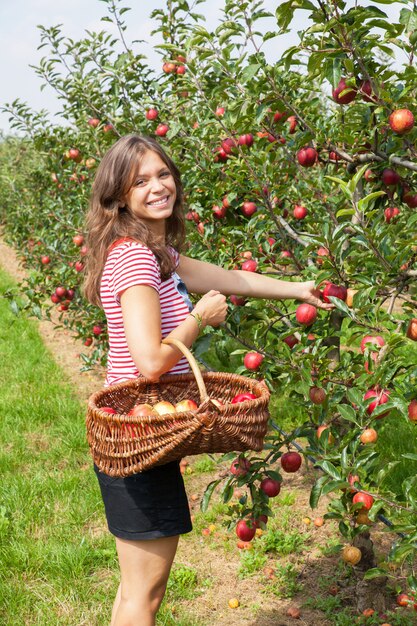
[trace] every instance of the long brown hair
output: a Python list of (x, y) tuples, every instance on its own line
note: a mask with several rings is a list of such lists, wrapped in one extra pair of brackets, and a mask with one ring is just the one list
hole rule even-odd
[[(85, 269), (84, 294), (91, 303), (101, 306), (100, 295), (100, 281), (111, 243), (121, 238), (127, 237), (136, 240), (150, 248), (158, 260), (162, 280), (166, 280), (174, 271), (174, 261), (167, 247), (171, 246), (180, 252), (185, 239), (185, 228), (183, 204), (183, 191), (180, 173), (175, 164), (158, 143), (152, 138), (132, 134), (123, 137), (116, 142), (104, 156), (97, 171), (93, 185), (89, 211), (86, 217), (87, 245), (88, 250)], [(176, 198), (172, 214), (166, 221), (166, 233), (165, 242), (158, 241), (147, 226), (124, 203), (123, 199), (133, 184), (140, 160), (149, 150), (158, 154), (170, 171), (174, 179), (176, 187)]]

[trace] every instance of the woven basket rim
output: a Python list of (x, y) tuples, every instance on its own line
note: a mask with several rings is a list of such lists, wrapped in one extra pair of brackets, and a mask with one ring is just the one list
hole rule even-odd
[[(191, 372), (182, 374), (165, 374), (156, 382), (141, 376), (139, 377), (104, 387), (91, 395), (88, 400), (88, 409), (93, 410), (99, 410), (102, 408), (96, 404), (102, 397), (120, 390), (133, 389), (139, 393), (141, 388), (149, 386), (163, 387), (176, 382), (196, 381), (194, 376)], [(229, 407), (241, 406), (249, 402), (256, 406), (269, 400), (270, 396), (270, 392), (265, 383), (237, 374), (225, 372), (202, 372), (203, 379), (212, 380), (220, 380), (226, 382), (234, 382), (249, 387), (251, 391), (255, 391), (259, 394), (257, 398), (234, 404), (230, 402), (225, 405), (217, 410), (222, 411)], [(109, 418), (115, 418), (121, 415), (128, 417), (126, 413), (116, 413), (114, 414), (107, 414)], [(195, 413), (198, 409), (186, 412), (189, 413)], [(200, 402), (199, 407), (204, 403)]]

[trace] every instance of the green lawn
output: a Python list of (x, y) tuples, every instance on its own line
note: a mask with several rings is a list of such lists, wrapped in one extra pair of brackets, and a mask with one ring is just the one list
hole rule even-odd
[[(66, 626), (104, 626), (109, 624), (112, 602), (118, 583), (118, 568), (113, 538), (106, 530), (100, 494), (92, 468), (85, 436), (84, 407), (65, 379), (64, 375), (44, 346), (33, 322), (13, 315), (8, 302), (3, 297), (0, 301), (0, 439), (0, 588), (1, 624), (5, 626)], [(167, 608), (161, 611), (160, 624), (191, 626), (194, 621), (176, 615), (175, 622)], [(0, 271), (0, 294), (13, 285), (10, 279)]]

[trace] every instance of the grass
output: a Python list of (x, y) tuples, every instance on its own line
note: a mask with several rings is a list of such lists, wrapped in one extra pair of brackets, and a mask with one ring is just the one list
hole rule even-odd
[[(118, 584), (118, 569), (114, 541), (106, 528), (101, 498), (93, 471), (85, 435), (85, 408), (66, 381), (64, 375), (44, 346), (33, 322), (13, 315), (7, 302), (0, 300), (0, 404), (0, 472), (2, 476), (0, 487), (0, 602), (2, 608), (1, 624), (5, 626), (29, 624), (33, 626), (102, 626), (108, 624), (113, 600)], [(161, 609), (158, 624), (168, 626), (196, 626), (201, 623), (177, 611), (173, 614), (168, 605)], [(0, 292), (12, 286), (9, 278), (0, 271)], [(183, 574), (187, 588), (192, 588), (190, 574)], [(185, 583), (177, 587), (181, 596)]]

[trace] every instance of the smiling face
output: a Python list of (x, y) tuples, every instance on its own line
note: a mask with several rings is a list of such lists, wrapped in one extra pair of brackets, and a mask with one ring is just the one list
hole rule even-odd
[(133, 179), (132, 185), (123, 199), (134, 215), (141, 219), (156, 235), (163, 235), (165, 231), (165, 220), (171, 216), (176, 198), (176, 186), (174, 178), (170, 170), (158, 154), (149, 149), (140, 160), (137, 172)]

